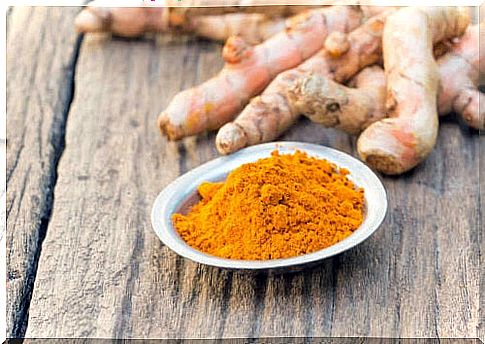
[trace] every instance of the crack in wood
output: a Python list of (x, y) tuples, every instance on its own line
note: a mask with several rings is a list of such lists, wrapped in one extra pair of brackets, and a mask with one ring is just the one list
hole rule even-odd
[(25, 137), (25, 127), (24, 130), (22, 133), (21, 139), (21, 143), (18, 150), (12, 165), (11, 165), (9, 169), (7, 165), (8, 172), (7, 170), (6, 183), (8, 185), (14, 172), (15, 171), (17, 166), (20, 159), (20, 156), (24, 147)]
[[(16, 338), (23, 338), (27, 329), (29, 314), (30, 303), (35, 282), (39, 258), (42, 251), (42, 244), (47, 234), (54, 201), (54, 197), (57, 180), (57, 167), (65, 147), (65, 130), (70, 109), (74, 97), (75, 89), (75, 72), (83, 37), (81, 34), (76, 40), (71, 59), (66, 71), (66, 76), (68, 81), (66, 91), (66, 96), (62, 106), (63, 109), (60, 121), (55, 121), (51, 130), (50, 143), (54, 149), (54, 155), (48, 183), (48, 193), (42, 214), (41, 221), (38, 232), (36, 251), (34, 253), (32, 261), (33, 263), (28, 270), (26, 275), (26, 279), (23, 286), (23, 297), (17, 313), (9, 336)], [(54, 126), (58, 127), (57, 131)]]
[(261, 321), (265, 307), (265, 303), (264, 300), (267, 294), (267, 290), (269, 279), (269, 274), (259, 273), (255, 277), (255, 289), (254, 304), (253, 306), (255, 310), (251, 328), (249, 333), (248, 338), (258, 338), (261, 331)]

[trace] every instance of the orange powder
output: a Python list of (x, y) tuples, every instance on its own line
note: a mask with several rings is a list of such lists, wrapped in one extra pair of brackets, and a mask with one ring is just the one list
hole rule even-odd
[(206, 253), (224, 258), (250, 260), (263, 260), (292, 257), (313, 252), (335, 244), (353, 233), (362, 224), (364, 209), (364, 190), (355, 186), (347, 177), (348, 171), (322, 159), (310, 157), (305, 153), (298, 151), (293, 154), (281, 155), (275, 150), (270, 157), (240, 166), (229, 174), (225, 182), (201, 184), (198, 189), (202, 201), (192, 207), (188, 215), (174, 214), (172, 218), (174, 226), (182, 238), (191, 246)]

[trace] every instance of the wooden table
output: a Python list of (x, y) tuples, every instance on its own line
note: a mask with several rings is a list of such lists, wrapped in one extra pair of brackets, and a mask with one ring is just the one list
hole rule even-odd
[[(479, 258), (484, 256), (480, 223), (485, 184), (479, 173), (480, 155), (485, 140), (450, 117), (442, 121), (437, 145), (430, 157), (412, 172), (397, 178), (383, 178), (391, 205), (384, 225), (367, 242), (312, 269), (288, 275), (238, 273), (199, 265), (181, 258), (162, 245), (151, 228), (149, 212), (157, 193), (177, 176), (217, 156), (213, 133), (169, 144), (155, 126), (157, 114), (179, 90), (195, 85), (215, 74), (222, 65), (219, 44), (188, 38), (158, 37), (130, 40), (97, 35), (77, 36), (72, 25), (79, 8), (39, 8), (17, 7), (8, 11), (7, 158), (7, 196), (8, 332), (10, 336), (46, 337), (113, 337), (188, 338), (294, 336), (453, 337), (483, 337), (483, 303), (479, 314), (480, 277), (484, 281)], [(302, 120), (281, 139), (306, 141), (334, 147), (355, 155), (355, 139), (345, 134), (323, 128)]]

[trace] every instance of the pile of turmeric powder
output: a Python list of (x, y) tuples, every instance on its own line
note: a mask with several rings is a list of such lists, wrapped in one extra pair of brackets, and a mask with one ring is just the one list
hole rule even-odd
[(312, 157), (298, 150), (293, 154), (284, 154), (274, 151), (270, 157), (240, 166), (229, 174), (225, 182), (213, 183), (206, 182), (199, 186), (198, 191), (202, 199), (186, 215), (174, 214), (172, 218), (174, 226), (182, 238), (191, 246), (205, 253), (229, 259), (258, 260), (285, 258), (311, 253), (335, 244), (353, 233), (363, 221), (364, 205), (364, 190), (355, 186), (347, 177), (349, 171), (325, 160)]

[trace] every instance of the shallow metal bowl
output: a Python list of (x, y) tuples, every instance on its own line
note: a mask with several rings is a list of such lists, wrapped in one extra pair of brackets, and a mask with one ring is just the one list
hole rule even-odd
[[(360, 161), (347, 154), (334, 149), (314, 144), (295, 142), (274, 142), (250, 147), (228, 156), (221, 157), (204, 164), (179, 177), (165, 188), (157, 197), (152, 208), (151, 219), (154, 230), (163, 243), (181, 256), (200, 263), (223, 268), (254, 270), (269, 269), (283, 269), (294, 270), (346, 251), (362, 242), (375, 232), (385, 218), (388, 204), (385, 188), (374, 172)], [(365, 215), (363, 223), (353, 234), (341, 241), (327, 248), (312, 253), (290, 258), (257, 261), (224, 259), (206, 254), (187, 245), (174, 228), (171, 219), (172, 213), (185, 213), (200, 199), (197, 192), (197, 187), (204, 181), (216, 182), (224, 180), (231, 171), (243, 164), (253, 162), (261, 158), (269, 157), (271, 153), (276, 148), (283, 154), (293, 153), (297, 150), (303, 151), (312, 156), (325, 159), (351, 171), (348, 178), (365, 191)]]

